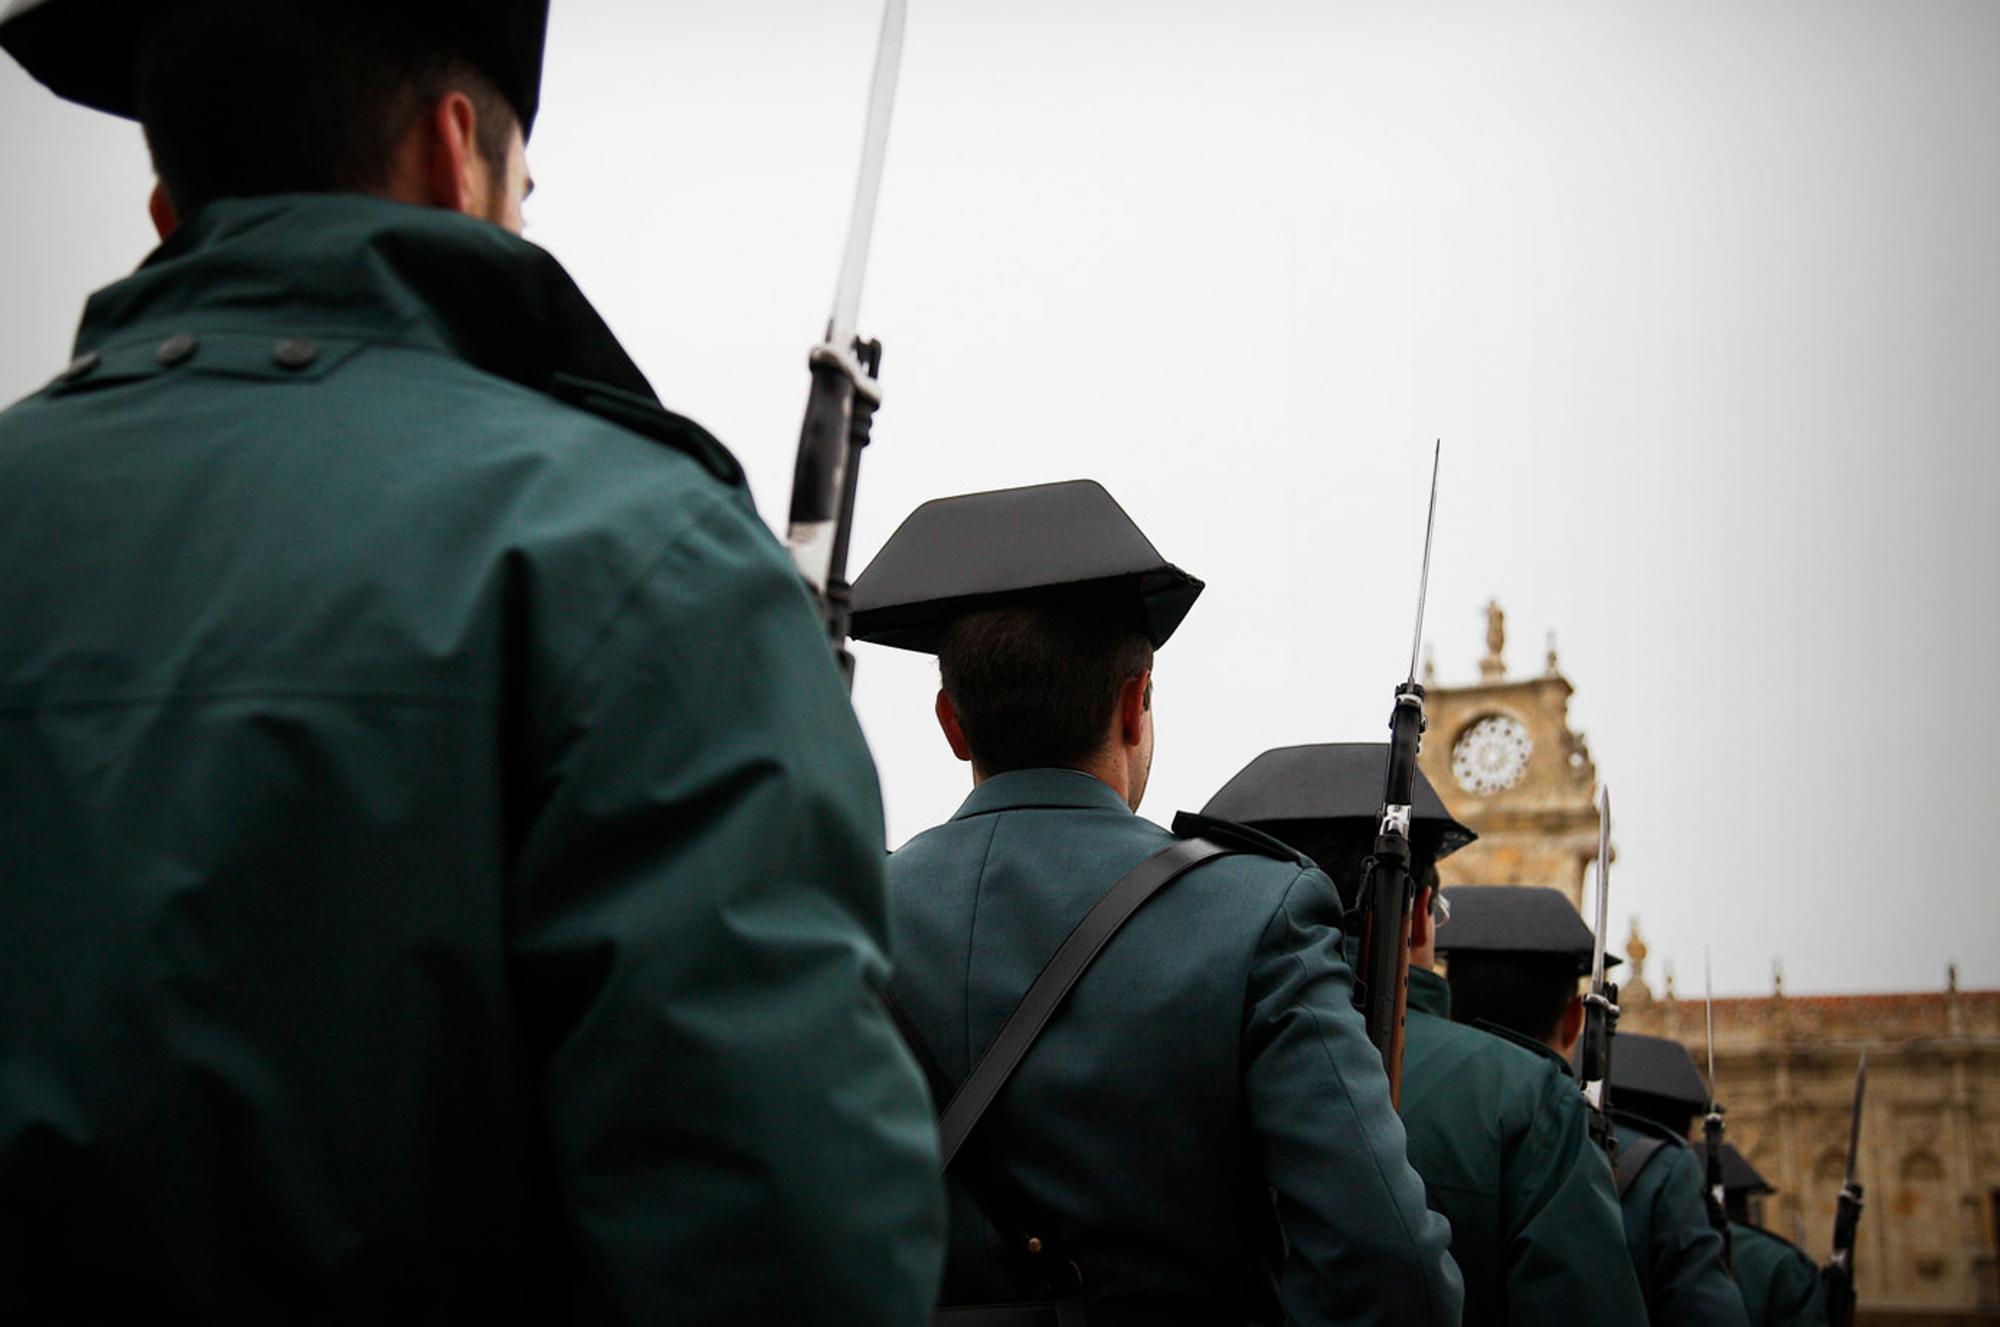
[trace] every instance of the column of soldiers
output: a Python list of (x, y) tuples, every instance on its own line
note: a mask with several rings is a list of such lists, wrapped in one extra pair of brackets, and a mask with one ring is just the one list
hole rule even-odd
[(1154, 752), (1154, 659), (1204, 591), (1089, 480), (940, 498), (909, 516), (853, 587), (854, 638), (937, 656), (936, 722), (974, 787), (954, 817), (887, 854), (876, 777), (815, 608), (718, 441), (665, 408), (560, 267), (519, 235), (546, 20), (545, 0), (24, 0), (0, 15), (0, 44), (60, 96), (141, 122), (156, 170), (157, 252), (89, 302), (68, 369), (0, 417), (0, 1295), (11, 1321), (440, 1321), (919, 1324), (1724, 1324), (1822, 1321), (1809, 1265), (1739, 1224), (1733, 1280), (1684, 1135), (1707, 1094), (1620, 1038), (1616, 1167), (1570, 1070), (1594, 937), (1553, 890), (1438, 887), (1437, 862), (1473, 839), (1420, 777), (1407, 827), (1413, 880), (1399, 1102), (1356, 1006), (1352, 917), (1382, 820), (1380, 744), (1294, 746), (1264, 753), (1170, 831), (1138, 816)]

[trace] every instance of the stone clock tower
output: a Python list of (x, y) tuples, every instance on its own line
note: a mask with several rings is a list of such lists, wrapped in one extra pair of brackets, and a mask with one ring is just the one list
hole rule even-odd
[(1506, 676), (1504, 615), (1496, 602), (1488, 605), (1487, 653), (1477, 685), (1435, 686), (1430, 664), (1426, 668), (1428, 726), (1419, 763), (1454, 815), (1476, 830), (1480, 841), (1446, 859), (1439, 867), (1443, 883), (1544, 885), (1559, 888), (1582, 911), (1587, 866), (1597, 855), (1596, 779), (1584, 738), (1568, 728), (1568, 702), (1574, 688), (1559, 671), (1552, 638), (1541, 676), (1514, 679)]

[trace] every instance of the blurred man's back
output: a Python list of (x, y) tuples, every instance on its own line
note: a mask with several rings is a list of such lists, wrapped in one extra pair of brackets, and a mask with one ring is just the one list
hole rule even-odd
[[(809, 602), (718, 443), (663, 408), (554, 260), (463, 206), (334, 191), (168, 201), (177, 230), (141, 271), (92, 298), (69, 372), (0, 417), (0, 1270), (11, 1311), (42, 1302), (51, 1318), (590, 1320), (921, 1322), (935, 1290), (941, 1219), (931, 1124), (918, 1078), (868, 991), (885, 977), (880, 808), (871, 766)], [(500, 88), (525, 125), (534, 103)]]

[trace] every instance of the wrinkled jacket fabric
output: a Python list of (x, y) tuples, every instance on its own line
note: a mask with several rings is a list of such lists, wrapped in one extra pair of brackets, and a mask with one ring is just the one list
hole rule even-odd
[[(1225, 856), (1190, 870), (1145, 905), (1105, 947), (987, 1113), (974, 1139), (1012, 1174), (1059, 1247), (1078, 1263), (1093, 1314), (1122, 1312), (1119, 1321), (1329, 1324), (1455, 1324), (1462, 1294), (1444, 1222), (1426, 1209), (1380, 1064), (1352, 1002), (1352, 974), (1341, 953), (1340, 906), (1331, 882), (1303, 858)], [(1069, 769), (1024, 769), (986, 779), (948, 822), (916, 836), (889, 860), (897, 996), (948, 1078), (958, 1084), (1069, 931), (1122, 875), (1175, 840), (1098, 779)], [(988, 1220), (955, 1182), (944, 1303), (957, 1305), (1022, 1300), (1038, 1291)]]
[(1400, 1111), (1409, 1135), (1409, 1159), (1425, 1183), (1430, 1205), (1451, 1223), (1453, 1256), (1465, 1280), (1467, 1327), (1576, 1322), (1602, 1327), (1646, 1327), (1645, 1304), (1629, 1261), (1613, 1175), (1605, 1154), (1589, 1135), (1587, 1106), (1566, 1064), (1552, 1050), (1543, 1053), (1486, 1031), (1449, 1022), (1449, 987), (1436, 973), (1413, 968), (1408, 975), (1408, 1010)]
[(881, 816), (875, 777), (813, 610), (719, 444), (664, 409), (561, 269), (537, 247), (469, 218), (349, 195), (218, 202), (87, 308), (73, 371), (0, 416), (0, 1278), (12, 1313), (37, 1302), (62, 1319), (920, 1323), (935, 1291), (942, 1225), (934, 1136), (920, 1079), (869, 993), (886, 976)]

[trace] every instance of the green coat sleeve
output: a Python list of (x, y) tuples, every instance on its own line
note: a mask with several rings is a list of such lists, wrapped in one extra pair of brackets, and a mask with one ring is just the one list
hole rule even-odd
[(1819, 1269), (1808, 1257), (1794, 1249), (1786, 1249), (1787, 1254), (1772, 1270), (1764, 1321), (1754, 1327), (1828, 1327), (1829, 1321)]
[(1509, 1235), (1504, 1253), (1509, 1322), (1525, 1323), (1579, 1322), (1598, 1327), (1647, 1327), (1645, 1299), (1628, 1255), (1613, 1173), (1602, 1149), (1589, 1135), (1587, 1108), (1576, 1083), (1551, 1065), (1528, 1134), (1507, 1161), (1502, 1188), (1510, 1207), (1503, 1215)]
[(1657, 1313), (1653, 1327), (1749, 1327), (1742, 1296), (1724, 1264), (1724, 1247), (1721, 1235), (1710, 1225), (1704, 1203), (1702, 1166), (1691, 1149), (1675, 1147), (1670, 1158), (1660, 1158), (1654, 1165), (1668, 1164), (1667, 1173), (1652, 1194), (1650, 1261)]
[(875, 775), (825, 639), (794, 572), (745, 502), (718, 490), (632, 564), (629, 576), (573, 576), (571, 584), (623, 582), (565, 677), (539, 680), (521, 796), (526, 827), (510, 885), (514, 989), (551, 1120), (554, 1179), (567, 1212), (578, 1268), (580, 1322), (923, 1324), (934, 1302), (942, 1258), (943, 1214), (934, 1125), (921, 1079), (876, 1001), (887, 976), (883, 825)]
[(1317, 870), (1304, 870), (1293, 882), (1262, 933), (1250, 970), (1245, 1040), (1246, 1092), (1250, 1119), (1286, 1242), (1281, 1288), (1288, 1321), (1306, 1327), (1358, 1324), (1450, 1325), (1460, 1321), (1463, 1293), (1460, 1276), (1448, 1253), (1449, 1225), (1426, 1206), (1424, 1185), (1407, 1160), (1405, 1130), (1390, 1104), (1387, 1079), (1353, 1002), (1353, 975), (1342, 955), (1338, 899), (1330, 880)]

